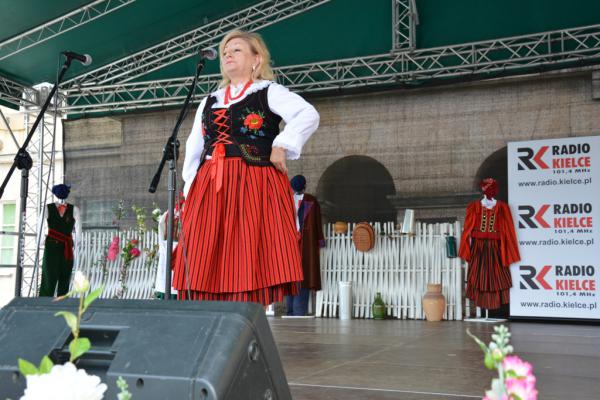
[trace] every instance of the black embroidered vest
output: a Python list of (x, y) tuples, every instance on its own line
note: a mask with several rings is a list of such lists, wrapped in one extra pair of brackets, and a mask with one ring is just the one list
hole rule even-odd
[(74, 213), (74, 206), (68, 202), (65, 212), (61, 218), (56, 203), (51, 203), (46, 206), (48, 211), (47, 218), (48, 228), (52, 229), (61, 233), (65, 235), (71, 235), (75, 224)]
[(226, 157), (242, 157), (248, 164), (262, 166), (271, 165), (270, 161), (271, 147), (274, 139), (279, 133), (279, 125), (281, 121), (281, 117), (270, 110), (267, 97), (268, 85), (227, 108), (212, 108), (217, 100), (214, 95), (209, 95), (203, 111), (202, 122), (205, 145), (201, 161), (203, 161), (206, 155), (211, 155), (216, 145), (220, 143), (224, 144)]

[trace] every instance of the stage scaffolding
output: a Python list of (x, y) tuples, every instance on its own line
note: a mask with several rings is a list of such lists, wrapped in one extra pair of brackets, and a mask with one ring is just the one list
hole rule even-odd
[[(285, 66), (275, 68), (279, 82), (297, 91), (308, 93), (334, 93), (340, 90), (376, 87), (418, 87), (424, 84), (444, 82), (450, 79), (484, 79), (504, 74), (532, 73), (547, 69), (570, 68), (600, 62), (600, 24), (431, 48), (417, 48), (417, 30), (419, 15), (415, 0), (391, 0), (392, 14), (392, 48), (387, 53)], [(228, 31), (234, 28), (256, 31), (326, 4), (331, 0), (265, 0), (215, 20), (203, 20), (198, 27), (66, 81), (61, 85), (58, 114), (85, 116), (142, 109), (146, 110), (181, 106), (193, 77), (139, 81), (147, 74), (196, 55), (199, 48), (215, 46)], [(40, 258), (36, 255), (42, 235), (44, 203), (49, 199), (47, 181), (53, 182), (55, 152), (54, 143), (55, 119), (50, 109), (28, 149), (35, 162), (30, 175), (29, 198), (27, 206), (25, 265), (39, 265)], [(0, 43), (0, 60), (4, 59), (130, 5), (136, 0), (97, 0)], [(26, 125), (34, 120), (43, 92), (0, 76), (0, 102), (21, 108), (25, 113)], [(214, 90), (220, 78), (216, 75), (206, 75), (198, 80), (195, 101)], [(26, 276), (23, 291), (26, 296), (37, 283), (34, 277)]]

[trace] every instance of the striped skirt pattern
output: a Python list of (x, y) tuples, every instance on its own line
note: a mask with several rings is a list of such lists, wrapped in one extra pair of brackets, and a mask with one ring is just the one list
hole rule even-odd
[(500, 240), (473, 238), (471, 245), (472, 256), (469, 266), (467, 277), (467, 283), (466, 296), (474, 302), (479, 307), (487, 309), (499, 309), (501, 305), (509, 303), (509, 291), (512, 286), (512, 280), (510, 272), (510, 268), (502, 266), (499, 246)]
[[(295, 283), (303, 279), (300, 255), (299, 234), (296, 229), (293, 195), (286, 175), (269, 166), (265, 167), (248, 165), (239, 157), (226, 157), (220, 166), (212, 159), (205, 162), (200, 168), (187, 196), (182, 217), (182, 229), (173, 259), (174, 276), (173, 285), (178, 291), (180, 299), (197, 300), (246, 301), (259, 302), (266, 305), (283, 300), (284, 295), (295, 295), (297, 291)], [(217, 192), (217, 183), (221, 178), (222, 184)]]

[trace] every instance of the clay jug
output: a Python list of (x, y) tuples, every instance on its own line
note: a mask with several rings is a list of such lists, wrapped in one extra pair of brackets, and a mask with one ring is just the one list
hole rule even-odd
[(338, 234), (343, 234), (347, 233), (348, 229), (348, 224), (345, 222), (341, 221), (337, 221), (334, 225), (334, 232)]
[(445, 310), (446, 304), (445, 298), (442, 293), (442, 284), (427, 284), (427, 293), (423, 297), (422, 302), (425, 315), (427, 320), (432, 322), (437, 321), (441, 321)]

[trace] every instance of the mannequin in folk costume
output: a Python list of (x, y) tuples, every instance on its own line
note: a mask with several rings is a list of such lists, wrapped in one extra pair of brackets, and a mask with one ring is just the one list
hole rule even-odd
[(74, 248), (73, 231), (75, 231), (75, 242), (79, 242), (81, 231), (81, 221), (78, 208), (71, 204), (66, 202), (70, 192), (70, 186), (64, 184), (54, 185), (51, 191), (59, 200), (47, 205), (47, 219), (48, 233), (45, 240), (45, 246), (42, 267), (42, 277), (39, 296), (55, 296), (62, 296), (68, 292), (74, 259)]
[(294, 316), (302, 316), (307, 315), (310, 290), (321, 290), (320, 260), (319, 258), (320, 248), (326, 246), (322, 229), (320, 205), (315, 197), (309, 194), (305, 193), (306, 181), (305, 177), (301, 175), (296, 175), (290, 181), (294, 194), (294, 201), (297, 213), (297, 227), (301, 235), (301, 257), (304, 279), (301, 283), (298, 296), (286, 296), (287, 310), (287, 315)]
[(467, 282), (466, 296), (475, 302), (476, 306), (487, 309), (496, 309), (509, 302), (509, 290), (512, 285), (510, 270), (510, 265), (520, 260), (520, 256), (516, 237), (514, 224), (508, 204), (494, 198), (498, 191), (497, 182), (491, 178), (486, 178), (479, 184), (484, 194), (483, 199), (471, 202), (468, 206), (459, 251), (459, 257), (469, 263)]

